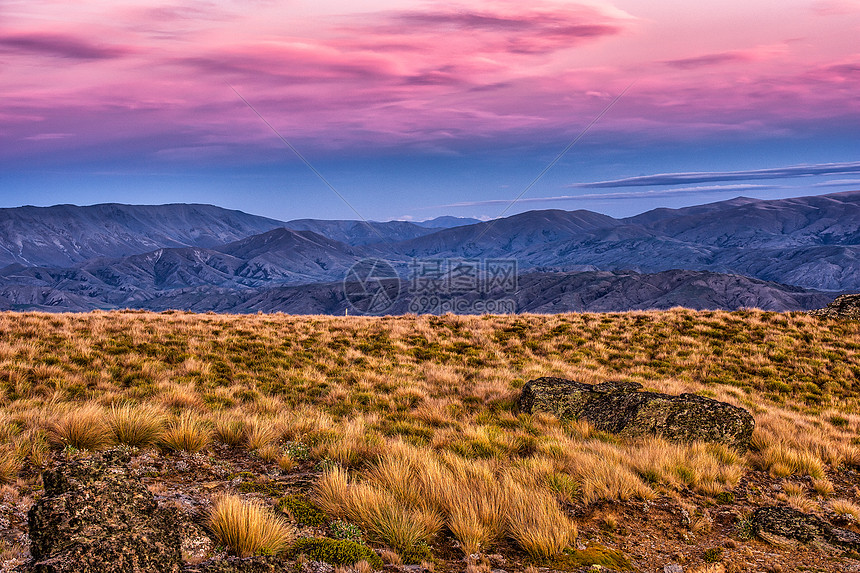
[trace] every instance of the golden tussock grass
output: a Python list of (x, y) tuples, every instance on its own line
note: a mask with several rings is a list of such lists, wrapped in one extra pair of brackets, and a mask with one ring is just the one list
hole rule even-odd
[(82, 450), (90, 450), (94, 451), (102, 448), (110, 443), (110, 431), (105, 422), (105, 411), (99, 406), (93, 403), (70, 409), (60, 414), (56, 421), (49, 426), (49, 435), (53, 443), (61, 448), (67, 446)]
[(850, 500), (840, 499), (834, 499), (829, 502), (829, 507), (838, 515), (852, 519), (856, 523), (860, 523), (860, 506)]
[(420, 541), (427, 542), (440, 530), (443, 524), (441, 517), (431, 509), (426, 507), (410, 507), (398, 502), (392, 493), (367, 481), (351, 483), (346, 471), (337, 467), (324, 474), (316, 486), (315, 499), (322, 509), (330, 514), (348, 519), (363, 528), (371, 539), (386, 545), (395, 551), (401, 552), (410, 548)]
[(508, 503), (507, 520), (507, 532), (523, 550), (535, 559), (545, 559), (557, 555), (575, 541), (577, 533), (576, 525), (559, 508), (554, 498), (546, 492), (529, 488), (509, 478), (505, 484), (505, 495)]
[(833, 494), (835, 489), (833, 483), (827, 477), (819, 479), (812, 479), (812, 486), (815, 492), (819, 495), (823, 497), (829, 497)]
[(208, 513), (206, 523), (207, 527), (221, 544), (229, 548), (231, 552), (240, 557), (247, 557), (255, 555), (277, 555), (285, 551), (295, 538), (293, 528), (285, 521), (257, 502), (246, 501), (236, 496), (223, 496), (216, 499)]
[(159, 443), (164, 449), (176, 451), (184, 451), (190, 453), (196, 453), (206, 448), (211, 443), (211, 429), (207, 422), (192, 412), (184, 412), (169, 421), (160, 438)]
[(220, 442), (232, 447), (237, 447), (246, 443), (247, 423), (244, 418), (234, 413), (217, 413), (213, 419), (213, 436)]
[(263, 418), (256, 416), (248, 420), (246, 426), (245, 438), (247, 447), (251, 450), (259, 450), (274, 444), (279, 438), (279, 433), (274, 423), (271, 419)]
[(159, 409), (146, 405), (139, 406), (130, 404), (114, 405), (107, 411), (105, 419), (110, 435), (111, 441), (116, 444), (123, 444), (134, 447), (142, 447), (156, 444), (160, 438), (165, 426), (166, 417)]
[(0, 446), (0, 485), (12, 483), (16, 480), (19, 472), (21, 470), (22, 464), (15, 451), (10, 446)]

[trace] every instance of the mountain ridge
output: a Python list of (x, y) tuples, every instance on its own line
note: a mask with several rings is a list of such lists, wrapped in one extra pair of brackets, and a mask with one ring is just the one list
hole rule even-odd
[[(0, 269), (0, 286), (9, 305), (26, 304), (75, 308), (138, 306), (152, 300), (184, 300), (170, 294), (208, 291), (228, 302), (213, 301), (210, 307), (233, 307), (246, 298), (276, 289), (303, 285), (320, 294), (321, 284), (338, 284), (353, 265), (365, 258), (385, 259), (405, 281), (414, 259), (504, 259), (515, 261), (521, 275), (541, 276), (540, 287), (530, 289), (537, 301), (522, 301), (523, 308), (541, 308), (553, 291), (551, 277), (591, 272), (631, 273), (639, 277), (618, 287), (633, 301), (650, 277), (672, 271), (698, 271), (712, 283), (707, 289), (673, 289), (676, 303), (695, 306), (704, 300), (719, 300), (731, 306), (731, 297), (709, 293), (735, 275), (779, 285), (778, 289), (800, 287), (812, 297), (825, 290), (837, 293), (860, 289), (860, 191), (776, 200), (740, 198), (678, 209), (657, 209), (621, 220), (590, 211), (535, 210), (481, 223), (443, 216), (431, 224), (457, 225), (444, 228), (422, 227), (407, 221), (384, 222), (298, 220), (282, 222), (204, 204), (148, 206), (109, 204), (90, 206), (26, 207), (0, 210), (0, 254), (10, 252), (10, 241), (17, 237), (21, 256)], [(774, 305), (784, 310), (804, 307), (800, 299), (773, 295), (756, 301), (782, 300)], [(49, 214), (28, 230), (24, 222)], [(758, 283), (744, 283), (752, 290), (763, 292)], [(115, 253), (136, 249), (146, 249), (126, 256)], [(625, 300), (616, 297), (614, 304), (620, 310)], [(22, 239), (29, 233), (32, 244)], [(659, 305), (659, 299), (644, 298)]]

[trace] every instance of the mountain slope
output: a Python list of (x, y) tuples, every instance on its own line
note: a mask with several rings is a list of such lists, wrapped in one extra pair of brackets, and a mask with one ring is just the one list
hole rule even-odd
[(359, 246), (377, 243), (384, 244), (402, 241), (422, 236), (438, 231), (438, 228), (428, 228), (406, 221), (370, 222), (350, 220), (332, 220), (300, 219), (287, 222), (282, 226), (297, 231), (311, 231), (320, 235), (354, 246)]
[(592, 237), (596, 231), (617, 227), (622, 223), (611, 217), (583, 210), (569, 212), (560, 210), (531, 211), (492, 221), (442, 230), (425, 236), (387, 246), (386, 251), (410, 257), (441, 256), (455, 257), (460, 256), (500, 257), (514, 254), (533, 245), (542, 245), (576, 238)]
[(96, 257), (121, 257), (148, 252), (163, 247), (212, 247), (283, 226), (282, 222), (237, 211), (200, 204), (144, 205), (101, 204), (90, 206), (61, 205), (50, 207), (24, 207), (0, 209), (0, 266), (17, 263), (33, 266), (69, 267)]
[(656, 219), (648, 213), (626, 220), (631, 223), (640, 225), (654, 233), (691, 243), (729, 248), (779, 248), (815, 245), (860, 245), (860, 191), (817, 196), (765, 201), (746, 200), (713, 204), (711, 209), (691, 208), (678, 210), (672, 217), (666, 216)]
[[(822, 307), (835, 299), (835, 294), (818, 292), (739, 276), (697, 271), (675, 271), (650, 274), (623, 272), (529, 273), (520, 277), (518, 291), (510, 295), (494, 296), (471, 292), (458, 297), (461, 313), (483, 313), (489, 300), (503, 311), (550, 313), (591, 311), (601, 312), (643, 309), (664, 309), (680, 306), (701, 309), (733, 309), (753, 307), (776, 311), (805, 310)], [(200, 312), (210, 311), (235, 313), (282, 312), (297, 314), (344, 314), (349, 307), (342, 282), (248, 288), (226, 288), (222, 286), (204, 285), (163, 290), (114, 291), (109, 295), (95, 297), (81, 289), (75, 290), (69, 281), (59, 281), (54, 285), (8, 285), (0, 283), (0, 309), (67, 311), (79, 311), (100, 308), (135, 308), (153, 310), (184, 309)], [(404, 290), (386, 314), (403, 314), (414, 311), (414, 297)], [(435, 313), (446, 311), (446, 306), (423, 309)]]

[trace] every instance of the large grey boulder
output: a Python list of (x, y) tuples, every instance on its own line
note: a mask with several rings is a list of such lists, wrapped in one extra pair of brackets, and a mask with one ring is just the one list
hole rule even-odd
[(805, 543), (816, 541), (822, 541), (856, 551), (860, 548), (860, 535), (851, 531), (834, 527), (827, 522), (811, 514), (806, 514), (788, 506), (758, 508), (753, 514), (751, 518), (754, 527), (757, 534), (763, 537), (776, 536)]
[(120, 451), (109, 451), (92, 457), (60, 462), (57, 467), (43, 472), (44, 494), (28, 513), (32, 561), (23, 570), (38, 573), (128, 573), (161, 572), (178, 573), (181, 568), (180, 540), (177, 519), (173, 514), (157, 506), (153, 496), (140, 481), (128, 474), (129, 455)]
[(810, 314), (827, 318), (860, 320), (860, 294), (849, 294), (847, 295), (842, 295), (838, 297), (824, 308), (810, 311)]
[(526, 413), (544, 412), (553, 414), (562, 419), (585, 419), (596, 429), (628, 437), (654, 435), (677, 441), (705, 441), (722, 443), (742, 450), (747, 449), (755, 423), (754, 418), (745, 410), (730, 404), (692, 394), (671, 395), (652, 392), (642, 392), (640, 384), (611, 382), (593, 385), (556, 377), (543, 377), (528, 382), (523, 388), (518, 403), (520, 411)]

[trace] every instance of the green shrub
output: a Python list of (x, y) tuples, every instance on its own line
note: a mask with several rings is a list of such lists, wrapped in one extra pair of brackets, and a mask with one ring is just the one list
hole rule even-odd
[(707, 549), (703, 552), (703, 560), (707, 563), (716, 563), (721, 561), (723, 553), (723, 548), (718, 546)]
[(567, 549), (559, 555), (546, 562), (540, 563), (555, 569), (568, 570), (595, 565), (621, 571), (632, 569), (629, 559), (622, 553), (598, 544), (594, 544), (583, 550)]
[(733, 493), (725, 491), (719, 493), (715, 498), (717, 502), (724, 505), (733, 503), (735, 499)]
[(289, 514), (295, 522), (304, 525), (319, 527), (327, 526), (328, 518), (318, 507), (303, 496), (293, 495), (289, 495), (282, 498), (278, 503), (278, 507), (284, 512)]
[(382, 569), (383, 565), (381, 559), (377, 554), (367, 547), (352, 541), (327, 538), (304, 538), (296, 541), (288, 552), (292, 558), (303, 553), (314, 560), (323, 561), (332, 565), (351, 565), (365, 559), (374, 569)]
[(432, 553), (430, 548), (425, 542), (419, 542), (406, 550), (401, 552), (400, 556), (404, 564), (410, 565), (413, 564), (420, 564), (423, 562), (429, 562), (432, 558)]

